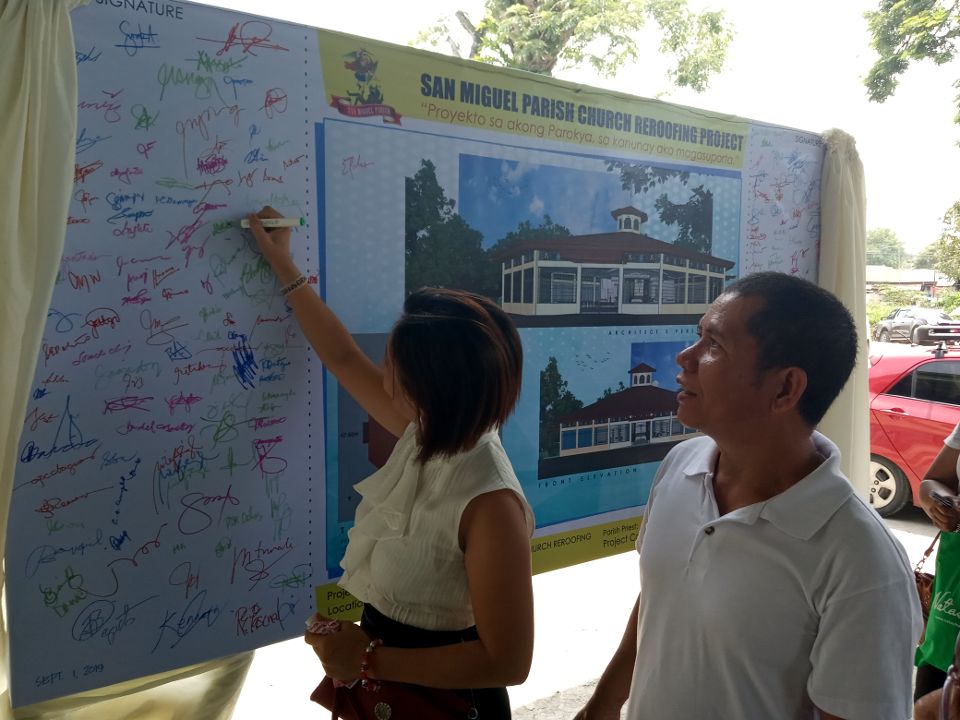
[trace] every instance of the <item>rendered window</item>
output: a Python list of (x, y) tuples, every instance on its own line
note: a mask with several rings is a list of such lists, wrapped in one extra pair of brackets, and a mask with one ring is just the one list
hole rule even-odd
[(690, 273), (687, 278), (688, 284), (688, 301), (691, 303), (702, 304), (706, 304), (707, 300), (707, 276)]
[(610, 444), (628, 442), (630, 439), (629, 431), (630, 423), (618, 423), (610, 425)]
[(686, 273), (666, 270), (663, 273), (663, 283), (661, 297), (662, 304), (682, 304), (686, 303)]
[(583, 268), (581, 272), (580, 291), (580, 299), (581, 309), (585, 311), (604, 312), (615, 312), (619, 304), (619, 273), (617, 269), (595, 268)]
[(574, 271), (540, 267), (540, 285), (539, 302), (549, 304), (576, 303), (576, 272)]
[(652, 437), (656, 438), (669, 437), (673, 434), (672, 429), (672, 420), (668, 418), (666, 419), (658, 419), (653, 422)]
[(708, 302), (712, 302), (723, 292), (723, 280), (720, 278), (711, 277), (709, 280), (709, 287)]
[(533, 290), (533, 284), (534, 272), (533, 268), (527, 268), (522, 271), (523, 275), (523, 303), (534, 303)]
[(593, 445), (593, 427), (588, 427), (586, 428), (580, 428), (577, 432), (577, 447), (589, 447)]
[(624, 270), (623, 279), (624, 285), (623, 294), (624, 304), (657, 304), (659, 300), (659, 271), (653, 270), (631, 270)]

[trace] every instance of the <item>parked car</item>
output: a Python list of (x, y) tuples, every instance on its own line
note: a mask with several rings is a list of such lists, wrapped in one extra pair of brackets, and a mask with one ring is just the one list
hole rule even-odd
[(879, 321), (873, 329), (873, 338), (882, 342), (898, 341), (922, 344), (944, 341), (953, 343), (960, 342), (960, 321), (955, 320), (939, 309), (910, 306), (895, 309), (886, 317)]
[(871, 351), (869, 375), (870, 431), (871, 456), (869, 501), (882, 517), (890, 516), (910, 502), (917, 504), (919, 486), (924, 474), (943, 445), (943, 441), (960, 420), (960, 349), (939, 346), (934, 349), (875, 344)]

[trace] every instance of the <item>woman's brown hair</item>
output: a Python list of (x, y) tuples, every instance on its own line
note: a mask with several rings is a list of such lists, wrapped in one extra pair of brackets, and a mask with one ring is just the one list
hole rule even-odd
[(437, 456), (452, 455), (472, 448), (485, 432), (504, 423), (516, 404), (520, 392), (522, 371), (522, 348), (519, 334), (509, 317), (489, 298), (457, 290), (425, 288), (410, 294), (404, 304), (403, 313), (391, 332), (388, 350), (397, 381), (419, 414), (418, 437), (421, 463)]

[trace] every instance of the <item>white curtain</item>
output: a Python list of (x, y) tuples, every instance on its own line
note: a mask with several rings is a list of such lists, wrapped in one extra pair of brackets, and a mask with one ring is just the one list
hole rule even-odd
[(821, 187), (821, 236), (819, 266), (819, 284), (839, 297), (850, 311), (856, 323), (859, 340), (858, 361), (850, 380), (821, 423), (818, 429), (833, 440), (841, 449), (843, 470), (864, 500), (869, 492), (869, 455), (868, 364), (869, 343), (865, 291), (865, 268), (866, 240), (865, 221), (866, 201), (863, 169), (853, 137), (843, 131), (832, 129), (823, 134), (825, 150)]
[[(67, 0), (40, 2), (24, 0), (0, 0), (0, 106), (4, 115), (0, 127), (0, 156), (6, 160), (0, 204), (0, 326), (5, 334), (0, 347), (0, 548), (3, 552), (17, 450), (48, 308), (62, 251), (71, 189), (76, 129), (76, 76), (69, 10), (78, 3)], [(0, 677), (9, 710), (6, 622), (0, 623)]]
[[(89, 0), (0, 0), (0, 155), (5, 161), (0, 196), (0, 339), (0, 557), (3, 553), (18, 444), (31, 390), (46, 317), (62, 253), (73, 178), (76, 131), (77, 81), (74, 46), (69, 11)], [(94, 720), (129, 718), (225, 720), (229, 718), (253, 655), (248, 653), (13, 711), (9, 693), (9, 657), (5, 614), (0, 614), (0, 720), (23, 718)]]

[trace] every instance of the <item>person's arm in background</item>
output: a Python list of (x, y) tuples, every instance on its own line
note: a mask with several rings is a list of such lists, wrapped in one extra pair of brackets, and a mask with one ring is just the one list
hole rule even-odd
[[(939, 529), (946, 532), (955, 531), (960, 523), (960, 510), (957, 506), (958, 480), (956, 470), (960, 450), (944, 445), (925, 474), (924, 479), (920, 484), (919, 495), (921, 507)], [(934, 500), (933, 493), (953, 499), (953, 507), (946, 507)]]
[(622, 706), (628, 699), (637, 657), (637, 624), (641, 596), (639, 595), (629, 617), (621, 642), (601, 676), (591, 697), (586, 704), (573, 720), (619, 720)]
[[(347, 392), (381, 425), (396, 436), (400, 436), (413, 417), (412, 410), (400, 409), (383, 387), (383, 370), (369, 359), (336, 316), (313, 289), (304, 283), (284, 298), (292, 310), (304, 334), (324, 366), (331, 371)], [(283, 216), (269, 205), (258, 213), (249, 215), (250, 229), (263, 256), (271, 266), (282, 288), (296, 281), (302, 274), (290, 254), (291, 227), (284, 227), (265, 230), (259, 218), (278, 218)]]

